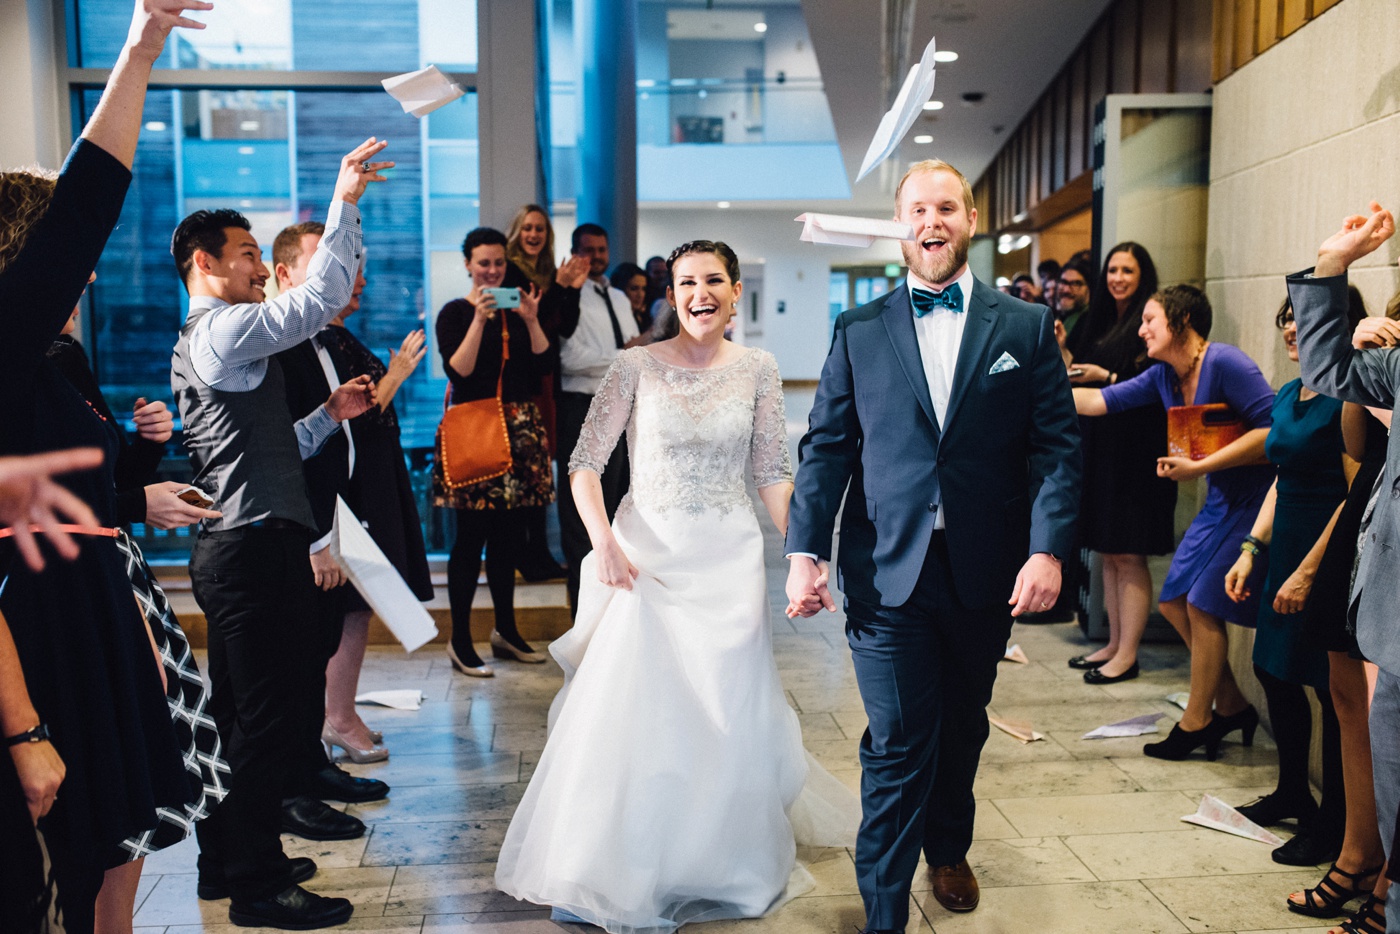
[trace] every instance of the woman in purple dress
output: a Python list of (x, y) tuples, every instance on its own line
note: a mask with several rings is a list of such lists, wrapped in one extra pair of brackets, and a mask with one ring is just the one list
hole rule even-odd
[[(1077, 410), (1084, 416), (1098, 416), (1151, 405), (1170, 407), (1226, 403), (1247, 427), (1243, 436), (1200, 460), (1168, 455), (1158, 461), (1158, 475), (1180, 482), (1207, 477), (1207, 499), (1177, 550), (1161, 590), (1159, 607), (1191, 651), (1191, 691), (1187, 709), (1166, 740), (1144, 746), (1145, 755), (1178, 761), (1202, 745), (1213, 760), (1223, 735), (1239, 729), (1246, 745), (1251, 744), (1258, 714), (1243, 696), (1228, 665), (1225, 622), (1252, 626), (1257, 614), (1257, 596), (1237, 605), (1226, 596), (1224, 580), (1274, 478), (1263, 452), (1275, 394), (1255, 364), (1236, 347), (1208, 341), (1213, 312), (1205, 295), (1194, 287), (1179, 284), (1158, 293), (1144, 307), (1140, 332), (1149, 356), (1160, 363), (1132, 379), (1099, 389), (1074, 389)], [(1260, 593), (1266, 562), (1257, 562), (1249, 590)]]

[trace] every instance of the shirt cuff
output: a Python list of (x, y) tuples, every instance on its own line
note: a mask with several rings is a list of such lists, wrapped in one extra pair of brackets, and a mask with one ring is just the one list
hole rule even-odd
[(309, 444), (302, 450), (303, 460), (308, 459), (320, 451), (327, 439), (333, 435), (341, 426), (329, 413), (327, 407), (323, 404), (303, 419), (299, 423), (306, 433)]
[(801, 556), (809, 558), (815, 562), (822, 560), (815, 553), (801, 552), (789, 552), (784, 555), (785, 558), (789, 558), (797, 556)]
[(327, 229), (341, 228), (349, 230), (357, 230), (361, 228), (361, 215), (356, 205), (335, 198), (332, 202), (327, 215), (326, 225)]
[(335, 534), (333, 530), (311, 544), (309, 550), (309, 554), (315, 554), (328, 547)]

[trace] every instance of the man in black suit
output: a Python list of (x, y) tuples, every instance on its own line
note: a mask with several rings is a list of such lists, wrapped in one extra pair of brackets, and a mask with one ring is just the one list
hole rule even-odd
[(977, 216), (969, 184), (949, 164), (927, 160), (910, 168), (896, 192), (896, 217), (914, 226), (916, 241), (901, 244), (910, 273), (905, 285), (839, 317), (803, 440), (787, 536), (789, 616), (836, 609), (826, 584), (833, 526), (844, 495), (838, 568), (846, 600), (847, 632), (869, 725), (861, 744), (863, 810), (855, 862), (870, 934), (904, 931), (910, 888), (921, 848), (930, 866), (936, 899), (948, 910), (969, 911), (978, 905), (978, 886), (966, 861), (974, 815), (973, 782), (988, 728), (985, 711), (1014, 616), (1052, 607), (1060, 590), (1060, 559), (1073, 543), (1081, 475), (1078, 424), (1050, 309), (1006, 297), (973, 278), (966, 257)]

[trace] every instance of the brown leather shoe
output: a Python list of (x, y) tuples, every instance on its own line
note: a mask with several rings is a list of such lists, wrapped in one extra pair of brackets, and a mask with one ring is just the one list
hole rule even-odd
[(974, 873), (965, 859), (954, 865), (947, 865), (930, 868), (930, 875), (933, 886), (933, 894), (938, 903), (947, 910), (954, 912), (970, 912), (978, 906), (980, 899), (980, 891)]

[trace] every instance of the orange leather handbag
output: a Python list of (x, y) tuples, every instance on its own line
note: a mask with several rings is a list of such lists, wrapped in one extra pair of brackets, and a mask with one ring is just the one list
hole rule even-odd
[(500, 372), (494, 397), (450, 405), (451, 391), (450, 385), (445, 400), (445, 413), (437, 432), (437, 454), (444, 486), (452, 490), (502, 476), (511, 470), (513, 463), (507, 426), (502, 401), (503, 375), (509, 355), (509, 336), (504, 312), (497, 312), (501, 315), (502, 331)]

